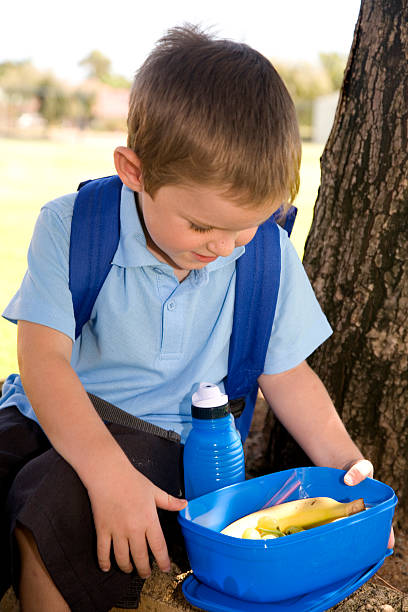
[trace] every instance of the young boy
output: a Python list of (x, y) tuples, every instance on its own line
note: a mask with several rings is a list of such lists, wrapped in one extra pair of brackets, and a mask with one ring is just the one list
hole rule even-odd
[[(172, 29), (158, 44), (136, 75), (131, 95), (128, 123), (128, 147), (118, 147), (114, 154), (116, 170), (123, 183), (120, 213), (120, 240), (107, 278), (79, 338), (75, 340), (75, 322), (69, 284), (70, 230), (75, 194), (65, 195), (42, 208), (28, 253), (28, 270), (20, 289), (3, 314), (18, 325), (18, 353), (21, 378), (12, 374), (4, 385), (0, 414), (0, 470), (2, 481), (2, 524), (12, 533), (10, 556), (5, 555), (8, 532), (3, 533), (1, 575), (6, 589), (10, 570), (24, 611), (106, 611), (116, 604), (136, 606), (141, 585), (149, 573), (153, 556), (163, 571), (170, 569), (168, 547), (173, 555), (182, 542), (176, 527), (176, 511), (183, 509), (182, 446), (191, 426), (190, 408), (191, 394), (204, 379), (222, 386), (227, 369), (235, 286), (235, 263), (262, 223), (284, 203), (294, 199), (298, 186), (300, 143), (294, 108), (286, 89), (270, 62), (248, 46), (211, 37), (191, 26)], [(277, 308), (260, 386), (271, 408), (316, 464), (347, 469), (348, 485), (372, 475), (372, 467), (348, 436), (320, 380), (305, 363), (306, 357), (332, 333), (285, 231), (280, 230), (282, 268)], [(87, 392), (118, 406), (132, 421), (130, 426), (115, 417), (101, 419)], [(133, 416), (153, 425), (149, 433), (133, 427)], [(182, 441), (167, 436), (168, 429), (179, 433)]]

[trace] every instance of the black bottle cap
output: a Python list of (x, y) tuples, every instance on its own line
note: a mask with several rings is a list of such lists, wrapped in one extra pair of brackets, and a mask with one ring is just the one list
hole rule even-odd
[(191, 410), (192, 417), (197, 419), (206, 420), (221, 418), (226, 416), (230, 414), (229, 403), (227, 402), (224, 406), (204, 407), (196, 406), (192, 403)]

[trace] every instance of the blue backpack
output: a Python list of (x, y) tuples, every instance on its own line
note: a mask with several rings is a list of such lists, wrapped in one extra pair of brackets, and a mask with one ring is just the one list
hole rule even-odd
[[(228, 373), (224, 382), (238, 429), (244, 442), (249, 431), (258, 389), (257, 379), (263, 371), (266, 353), (273, 322), (280, 282), (281, 260), (280, 240), (276, 213), (260, 226), (255, 236), (245, 249), (245, 254), (236, 260), (236, 285), (233, 324), (229, 350)], [(72, 296), (76, 325), (76, 338), (80, 335), (83, 325), (89, 320), (94, 303), (111, 267), (111, 262), (118, 246), (120, 233), (120, 208), (122, 181), (116, 175), (84, 182), (79, 185), (74, 207), (71, 230), (69, 261), (69, 285)], [(286, 215), (284, 227), (290, 236), (297, 210), (293, 206)]]

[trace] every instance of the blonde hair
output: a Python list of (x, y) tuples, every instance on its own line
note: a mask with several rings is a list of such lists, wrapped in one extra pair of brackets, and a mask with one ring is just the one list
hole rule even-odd
[(182, 185), (197, 184), (218, 188), (225, 194), (242, 205), (259, 206), (293, 201), (298, 191), (301, 148), (298, 126), (294, 106), (286, 87), (269, 60), (247, 45), (223, 39), (217, 39), (195, 26), (185, 25), (170, 30), (161, 38), (136, 74), (131, 92), (128, 119), (128, 146), (141, 158), (144, 189), (152, 196), (164, 185)]

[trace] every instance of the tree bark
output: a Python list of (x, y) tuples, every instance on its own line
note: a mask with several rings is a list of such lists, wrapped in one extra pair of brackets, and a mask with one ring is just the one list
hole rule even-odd
[(408, 172), (408, 6), (406, 0), (363, 0), (332, 131), (321, 159), (322, 177), (312, 226), (305, 248), (304, 264), (321, 305), (334, 329), (333, 337), (309, 360), (325, 383), (345, 424), (365, 455), (375, 464), (376, 476), (392, 486), (400, 497), (399, 515), (407, 518), (408, 508)]
[[(321, 160), (322, 177), (311, 229), (305, 246), (304, 264), (319, 301), (334, 330), (333, 336), (307, 360), (325, 383), (346, 426), (366, 457), (372, 459), (377, 477), (393, 487), (399, 498), (397, 514), (402, 523), (408, 516), (408, 163), (408, 8), (406, 0), (363, 0), (346, 71), (333, 127)], [(305, 457), (278, 424), (273, 424), (268, 444), (268, 465), (258, 466), (258, 472), (308, 463)]]

